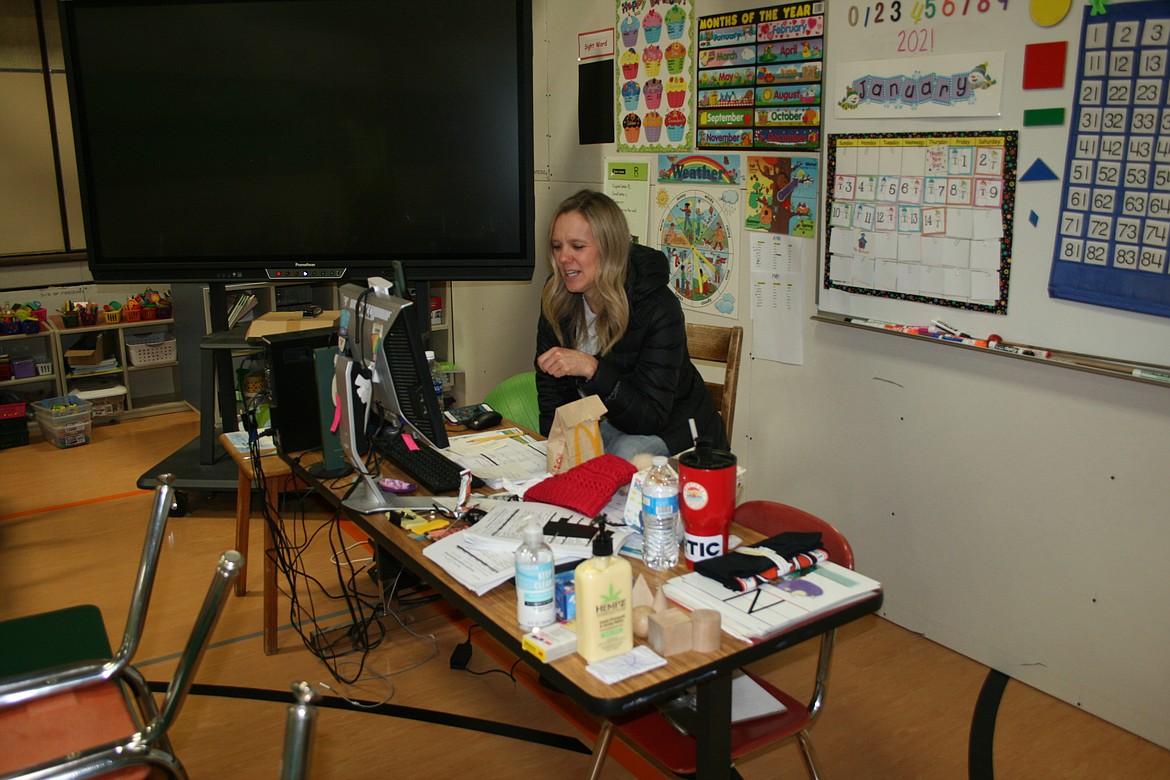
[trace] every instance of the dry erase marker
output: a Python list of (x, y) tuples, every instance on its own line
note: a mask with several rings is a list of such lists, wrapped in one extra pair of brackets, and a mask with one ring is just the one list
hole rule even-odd
[(933, 325), (948, 333), (953, 336), (974, 340), (974, 337), (965, 333), (958, 329), (939, 320), (936, 319), (931, 321)]
[(1170, 382), (1170, 373), (1165, 372), (1155, 371), (1147, 369), (1136, 368), (1132, 370), (1132, 375), (1136, 377), (1161, 381)]
[(997, 341), (993, 341), (989, 343), (993, 349), (1019, 355), (1046, 359), (1051, 357), (1050, 351), (1037, 349), (1007, 345)]

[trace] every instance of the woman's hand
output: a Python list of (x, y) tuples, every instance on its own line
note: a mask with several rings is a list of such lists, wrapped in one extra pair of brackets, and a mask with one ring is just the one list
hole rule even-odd
[(537, 365), (540, 370), (554, 377), (577, 376), (588, 380), (592, 378), (596, 370), (598, 363), (596, 358), (581, 351), (560, 347), (554, 347), (541, 354), (537, 359)]

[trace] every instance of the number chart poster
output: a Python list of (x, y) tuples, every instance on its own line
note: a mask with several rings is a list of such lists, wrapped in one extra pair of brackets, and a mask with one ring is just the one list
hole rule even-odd
[(1007, 314), (1018, 137), (1016, 130), (948, 133), (830, 134), (828, 149), (824, 288), (991, 313)]
[(676, 151), (691, 149), (693, 136), (692, 77), (694, 70), (694, 39), (693, 8), (691, 0), (617, 0), (617, 27), (623, 53), (618, 57), (617, 100), (617, 147), (620, 152)]
[(655, 197), (659, 215), (658, 248), (665, 253), (670, 263), (670, 285), (685, 308), (732, 318), (736, 317), (737, 264), (732, 239), (736, 235), (740, 218), (738, 204), (740, 200), (738, 188), (700, 188), (663, 184), (656, 187)]
[(816, 150), (820, 149), (822, 110), (822, 77), (824, 50), (824, 2), (792, 2), (787, 4), (699, 17), (698, 56), (698, 147), (705, 149), (732, 148), (791, 150)]
[(1069, 134), (1060, 222), (1049, 283), (1051, 297), (1170, 317), (1170, 278), (1166, 256), (1170, 239), (1170, 108), (1170, 67), (1170, 4), (1163, 2), (1111, 4), (1106, 15), (1093, 16), (1085, 7), (1081, 33), (1081, 53), (1073, 111), (1075, 126)]

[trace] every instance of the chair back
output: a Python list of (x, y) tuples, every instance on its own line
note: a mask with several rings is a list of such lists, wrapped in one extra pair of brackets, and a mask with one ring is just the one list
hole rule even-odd
[(164, 473), (157, 476), (157, 484), (148, 524), (146, 536), (133, 591), (127, 620), (121, 644), (107, 665), (109, 671), (108, 678), (115, 676), (127, 665), (136, 651), (144, 627), (168, 519), (176, 498), (177, 491), (173, 486), (174, 474)]
[(281, 766), (281, 780), (303, 780), (309, 776), (309, 768), (311, 753), (311, 744), (317, 716), (316, 704), (321, 697), (307, 682), (301, 681), (292, 685), (294, 703), (288, 708), (287, 713), (284, 749)]
[(485, 402), (507, 419), (532, 432), (539, 432), (539, 405), (536, 386), (536, 372), (534, 370), (514, 375), (502, 381), (487, 394)]
[(742, 346), (743, 326), (720, 326), (686, 323), (687, 346), (690, 357), (694, 360), (724, 364), (724, 374), (722, 383), (704, 381), (709, 393), (723, 420), (729, 442), (731, 441)]
[(841, 532), (821, 518), (789, 505), (771, 501), (748, 501), (737, 507), (733, 517), (734, 522), (770, 537), (783, 532), (820, 532), (822, 536), (822, 546), (829, 555), (829, 560), (841, 566), (852, 569), (855, 563), (850, 543)]
[(144, 741), (149, 742), (163, 734), (174, 720), (189, 690), (233, 583), (244, 563), (242, 554), (234, 550), (229, 550), (221, 554), (203, 603), (179, 660), (173, 677), (169, 685), (157, 718), (144, 729)]

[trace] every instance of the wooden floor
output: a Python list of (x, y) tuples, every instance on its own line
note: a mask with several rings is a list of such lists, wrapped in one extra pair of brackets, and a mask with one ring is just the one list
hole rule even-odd
[[(395, 626), (366, 660), (360, 684), (340, 685), (289, 626), (288, 601), (281, 598), (280, 653), (266, 657), (261, 650), (260, 523), (253, 522), (248, 595), (230, 598), (196, 682), (276, 691), (282, 701), (191, 695), (171, 734), (193, 778), (277, 778), (288, 687), (293, 680), (322, 681), (344, 695), (576, 738), (579, 734), (526, 687), (516, 683), (480, 648), (468, 666), (482, 675), (449, 669), (451, 651), (467, 634), (432, 606), (403, 613), (410, 631)], [(62, 451), (43, 441), (0, 452), (0, 619), (80, 603), (100, 605), (116, 646), (126, 612), (151, 496), (135, 487), (138, 477), (197, 434), (197, 415), (185, 412), (95, 427), (90, 445)], [(851, 625), (839, 634), (827, 707), (811, 731), (826, 778), (960, 778), (966, 776), (968, 737), (975, 703), (988, 669), (875, 616)], [(585, 753), (438, 722), (338, 709), (321, 709), (313, 751), (313, 778), (341, 778), (582, 777), (589, 762)], [(994, 750), (996, 775), (1002, 778), (1170, 778), (1170, 752), (1014, 681), (1007, 686), (998, 717)], [(149, 680), (167, 681), (219, 553), (234, 544), (234, 495), (190, 496), (192, 514), (170, 520), (147, 627), (137, 660)], [(806, 778), (796, 744), (783, 743), (753, 755), (738, 766), (745, 778)], [(805, 644), (755, 668), (770, 679), (805, 695), (815, 660), (815, 647)], [(338, 577), (325, 533), (308, 545), (304, 565), (335, 593)], [(313, 602), (324, 623), (345, 621), (340, 603), (318, 595)], [(632, 776), (611, 760), (605, 778)], [(356, 662), (342, 673), (357, 676)]]

